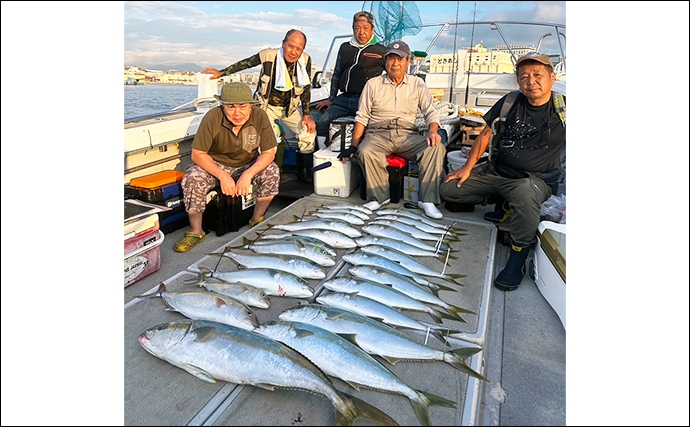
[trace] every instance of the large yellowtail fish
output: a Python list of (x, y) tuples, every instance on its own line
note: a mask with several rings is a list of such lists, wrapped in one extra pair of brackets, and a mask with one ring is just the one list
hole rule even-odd
[(290, 231), (296, 231), (310, 229), (330, 230), (340, 232), (351, 238), (361, 237), (362, 233), (356, 228), (343, 221), (335, 220), (305, 220), (301, 221), (297, 221), (289, 223), (273, 225), (271, 229)]
[(329, 331), (309, 324), (280, 321), (272, 321), (264, 324), (257, 328), (256, 332), (283, 343), (305, 356), (322, 370), (327, 375), (341, 379), (357, 390), (364, 388), (405, 396), (409, 399), (421, 424), (427, 426), (431, 425), (429, 414), (429, 406), (434, 405), (455, 408), (455, 403), (445, 398), (411, 388), (398, 377), (367, 353), (345, 339)]
[(358, 346), (369, 354), (380, 356), (393, 365), (401, 361), (425, 362), (442, 361), (471, 376), (479, 379), (489, 381), (484, 376), (473, 370), (466, 364), (465, 359), (481, 351), (481, 347), (466, 347), (443, 351), (422, 345), (415, 342), (402, 332), (380, 322), (361, 315), (344, 310), (312, 304), (308, 304), (299, 307), (287, 310), (279, 315), (279, 320), (306, 323), (326, 329), (341, 336), (346, 335)]
[(269, 234), (262, 235), (262, 239), (278, 239), (287, 238), (291, 236), (297, 236), (314, 238), (319, 240), (334, 248), (352, 248), (357, 247), (357, 243), (350, 237), (343, 233), (334, 230), (314, 229), (306, 229), (302, 230), (294, 230), (289, 233)]
[(225, 251), (235, 248), (243, 248), (248, 249), (256, 253), (293, 256), (299, 257), (311, 260), (317, 264), (324, 267), (329, 267), (335, 265), (335, 260), (328, 252), (314, 245), (297, 240), (274, 240), (271, 244), (264, 241), (260, 243), (253, 242), (245, 237), (243, 237), (243, 244), (236, 246), (226, 246)]
[(311, 362), (294, 350), (277, 341), (253, 332), (213, 322), (201, 321), (183, 321), (162, 324), (148, 329), (139, 336), (139, 343), (149, 353), (178, 367), (206, 382), (214, 383), (218, 380), (239, 384), (246, 384), (272, 391), (276, 388), (293, 389), (314, 393), (329, 399), (334, 407), (336, 425), (352, 425), (358, 418), (366, 418), (383, 425), (398, 425), (390, 416), (354, 397), (338, 391), (327, 377)]
[(381, 256), (401, 264), (409, 270), (416, 273), (428, 276), (444, 279), (461, 285), (463, 285), (455, 280), (467, 276), (463, 274), (447, 273), (437, 271), (429, 267), (412, 256), (406, 254), (396, 249), (376, 244), (360, 247), (360, 251), (369, 254), (373, 254)]
[(326, 272), (316, 264), (304, 258), (291, 258), (287, 256), (251, 253), (243, 254), (232, 252), (225, 252), (221, 253), (209, 253), (206, 255), (226, 256), (241, 266), (247, 268), (264, 268), (278, 270), (288, 272), (305, 279), (321, 279), (326, 277)]

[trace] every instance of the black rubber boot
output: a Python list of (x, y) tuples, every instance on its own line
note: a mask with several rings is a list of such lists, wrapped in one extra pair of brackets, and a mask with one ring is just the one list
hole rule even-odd
[(525, 262), (531, 249), (531, 246), (521, 247), (517, 246), (513, 243), (511, 246), (509, 259), (505, 267), (496, 278), (494, 282), (494, 286), (499, 289), (505, 291), (517, 290), (526, 272)]
[(484, 219), (491, 222), (497, 223), (501, 223), (508, 219), (508, 218), (513, 211), (513, 209), (506, 200), (499, 196), (496, 202), (494, 212), (489, 212), (484, 215)]
[(312, 170), (313, 166), (313, 153), (297, 153), (298, 160), (298, 178), (304, 182), (308, 184), (313, 184), (313, 174)]

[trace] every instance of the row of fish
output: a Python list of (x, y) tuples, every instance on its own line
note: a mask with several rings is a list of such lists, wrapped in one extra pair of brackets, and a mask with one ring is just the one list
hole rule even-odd
[[(448, 304), (437, 295), (439, 290), (452, 291), (456, 289), (432, 281), (428, 277), (463, 286), (458, 280), (465, 275), (437, 272), (415, 257), (431, 257), (444, 261), (458, 259), (449, 254), (448, 245), (459, 240), (462, 229), (446, 227), (411, 213), (387, 210), (377, 212), (379, 218), (365, 223), (373, 213), (358, 205), (325, 206), (309, 214), (320, 220), (297, 218), (292, 223), (273, 225), (270, 230), (289, 231), (282, 234), (266, 234), (253, 241), (244, 238), (240, 246), (226, 247), (220, 255), (231, 259), (241, 267), (238, 271), (223, 272), (200, 267), (196, 283), (210, 291), (168, 292), (162, 284), (157, 292), (170, 308), (194, 320), (158, 325), (143, 332), (138, 341), (147, 351), (206, 381), (221, 380), (272, 389), (276, 387), (293, 388), (314, 392), (330, 399), (335, 409), (336, 425), (348, 425), (363, 417), (384, 425), (398, 425), (390, 416), (354, 397), (335, 389), (327, 376), (340, 378), (357, 390), (364, 388), (402, 395), (409, 399), (421, 424), (431, 425), (428, 410), (431, 405), (455, 407), (455, 403), (442, 397), (412, 389), (371, 355), (378, 355), (393, 365), (400, 361), (442, 361), (475, 378), (487, 380), (467, 365), (465, 360), (482, 349), (472, 346), (442, 351), (417, 343), (395, 328), (426, 331), (445, 343), (448, 335), (460, 332), (442, 325), (443, 318), (464, 322), (459, 313), (476, 314), (471, 311)], [(327, 268), (336, 264), (336, 250), (358, 248), (343, 255), (342, 259), (353, 266), (346, 271), (353, 277), (338, 277), (322, 282), (326, 292), (316, 298), (317, 304), (308, 304), (284, 311), (277, 320), (259, 324), (250, 307), (269, 308), (268, 295), (310, 299), (315, 291), (305, 279), (325, 279)], [(420, 321), (403, 314), (402, 310), (428, 313), (436, 324)], [(250, 250), (241, 254), (234, 249)]]

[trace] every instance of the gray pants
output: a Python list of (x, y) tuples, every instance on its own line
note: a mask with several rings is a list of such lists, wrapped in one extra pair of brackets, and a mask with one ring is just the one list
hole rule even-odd
[(511, 238), (517, 246), (525, 247), (536, 242), (536, 236), (540, 220), (541, 206), (552, 194), (551, 188), (541, 178), (531, 177), (515, 179), (502, 177), (492, 170), (491, 163), (477, 166), (459, 189), (457, 185), (457, 179), (440, 185), (441, 196), (447, 201), (459, 203), (484, 204), (488, 195), (497, 194), (503, 197), (511, 205), (514, 210), (510, 217), (510, 230)]
[(395, 128), (391, 129), (367, 129), (364, 137), (358, 148), (357, 157), (365, 175), (367, 200), (376, 200), (380, 203), (390, 198), (390, 188), (386, 157), (391, 154), (402, 157), (417, 164), (419, 168), (419, 201), (430, 202), (437, 204), (441, 203), (439, 187), (445, 176), (443, 165), (446, 149), (442, 144), (432, 147), (426, 143), (426, 136), (421, 135), (414, 131), (402, 128)]
[[(181, 183), (183, 191), (183, 199), (186, 212), (203, 213), (206, 208), (206, 196), (208, 192), (220, 184), (220, 181), (214, 176), (198, 165), (192, 164), (186, 170)], [(271, 162), (265, 169), (254, 176), (252, 180), (253, 191), (255, 199), (274, 196), (279, 193), (280, 175), (280, 171), (278, 166), (275, 162)], [(230, 174), (235, 181), (239, 179), (243, 172), (251, 166), (253, 162), (238, 168), (235, 168), (214, 162), (221, 168)]]

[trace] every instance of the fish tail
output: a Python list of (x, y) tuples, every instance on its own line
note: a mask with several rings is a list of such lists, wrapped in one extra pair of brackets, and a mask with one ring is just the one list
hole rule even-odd
[(197, 277), (183, 282), (183, 285), (192, 286), (200, 285), (198, 286), (202, 287), (205, 282), (206, 277), (211, 273), (211, 271), (203, 267), (198, 267), (199, 271), (200, 272), (196, 272)]
[(336, 425), (353, 425), (356, 420), (360, 418), (365, 418), (381, 425), (400, 426), (397, 422), (387, 414), (375, 407), (347, 393), (341, 392), (345, 397), (350, 400), (354, 407), (354, 414), (348, 416), (336, 410), (335, 411)]
[(449, 316), (453, 319), (451, 320), (456, 320), (462, 322), (462, 323), (466, 323), (466, 322), (459, 314), (457, 310), (459, 308), (454, 306), (450, 305), (445, 309), (449, 312)]
[(453, 305), (449, 306), (453, 309), (455, 315), (456, 314), (462, 313), (469, 314), (475, 314), (477, 313), (457, 306), (451, 306)]
[(421, 425), (428, 426), (432, 426), (429, 414), (429, 406), (441, 406), (445, 407), (456, 408), (455, 402), (427, 392), (422, 392), (418, 390), (414, 390), (416, 393), (416, 398), (409, 398), (415, 413), (420, 422)]
[(458, 291), (455, 289), (444, 285), (433, 283), (432, 284), (434, 288), (435, 286), (436, 290), (449, 291)]
[(471, 376), (484, 381), (490, 382), (487, 378), (470, 368), (466, 363), (466, 359), (482, 350), (479, 348), (475, 348), (469, 347), (467, 348), (461, 348), (453, 350), (445, 355), (445, 361), (455, 368)]
[(143, 299), (135, 304), (135, 305), (145, 301), (149, 299), (154, 298), (158, 296), (162, 296), (162, 292), (166, 292), (166, 288), (164, 282), (161, 282), (158, 289), (155, 293), (151, 294), (147, 294), (141, 295), (136, 297), (136, 299), (141, 299), (139, 298)]

